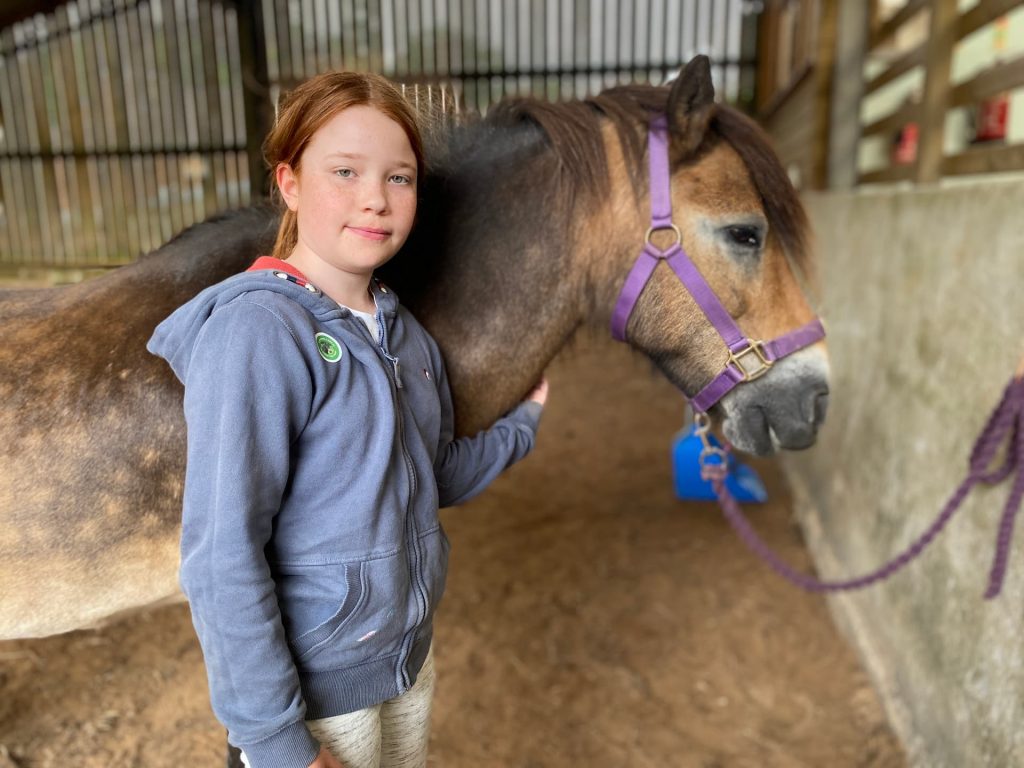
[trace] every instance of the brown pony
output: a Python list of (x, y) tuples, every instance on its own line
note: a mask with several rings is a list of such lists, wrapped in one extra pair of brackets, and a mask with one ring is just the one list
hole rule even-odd
[[(474, 432), (520, 399), (560, 349), (584, 325), (607, 331), (611, 310), (650, 221), (644, 154), (647, 122), (653, 112), (666, 112), (670, 123), (673, 203), (684, 246), (730, 313), (751, 338), (774, 338), (813, 317), (793, 269), (807, 273), (806, 221), (795, 192), (760, 131), (739, 112), (714, 104), (707, 59), (692, 61), (673, 86), (612, 89), (589, 101), (555, 105), (522, 100), (501, 104), (483, 121), (448, 133), (434, 151), (414, 236), (383, 276), (438, 340), (449, 367), (460, 433)], [(185, 451), (180, 386), (164, 362), (147, 354), (145, 344), (157, 322), (204, 287), (243, 269), (273, 244), (276, 214), (268, 207), (253, 207), (193, 227), (136, 263), (78, 286), (0, 294), (0, 634), (0, 638), (43, 636), (97, 624), (122, 612), (180, 597), (177, 584), (179, 526)], [(714, 410), (735, 446), (757, 452), (810, 446), (824, 414), (828, 375), (823, 343), (779, 361), (766, 375), (731, 392)], [(727, 354), (721, 341), (681, 283), (662, 265), (641, 296), (627, 330), (631, 345), (649, 357), (684, 392), (692, 395), (724, 366)]]

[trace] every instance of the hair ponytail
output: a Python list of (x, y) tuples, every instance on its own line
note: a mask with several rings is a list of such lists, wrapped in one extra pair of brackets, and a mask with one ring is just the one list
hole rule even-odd
[(285, 207), (282, 216), (277, 235), (271, 256), (283, 260), (289, 256), (295, 248), (298, 239), (297, 222), (297, 217), (295, 212)]

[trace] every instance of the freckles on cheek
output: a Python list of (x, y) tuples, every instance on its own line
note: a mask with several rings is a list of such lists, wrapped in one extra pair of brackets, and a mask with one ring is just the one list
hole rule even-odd
[(338, 217), (337, 206), (331, 204), (332, 199), (329, 191), (323, 190), (314, 195), (311, 200), (305, 201), (309, 218), (313, 222), (323, 226), (329, 225)]

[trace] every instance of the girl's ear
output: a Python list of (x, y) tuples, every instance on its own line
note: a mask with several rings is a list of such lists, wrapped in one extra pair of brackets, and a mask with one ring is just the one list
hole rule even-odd
[(275, 180), (282, 198), (290, 210), (296, 211), (298, 206), (299, 179), (297, 174), (287, 163), (280, 163), (275, 170)]

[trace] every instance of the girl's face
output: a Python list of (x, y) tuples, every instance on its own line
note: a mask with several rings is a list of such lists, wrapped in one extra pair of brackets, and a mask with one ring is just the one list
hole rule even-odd
[(404, 131), (399, 124), (373, 107), (356, 105), (339, 112), (315, 132), (301, 157), (300, 173), (283, 164), (276, 171), (277, 182), (286, 204), (297, 215), (298, 241), (294, 254), (304, 259), (313, 258), (344, 272), (368, 277), (399, 250), (413, 226), (417, 201), (416, 157)]

